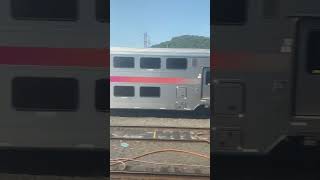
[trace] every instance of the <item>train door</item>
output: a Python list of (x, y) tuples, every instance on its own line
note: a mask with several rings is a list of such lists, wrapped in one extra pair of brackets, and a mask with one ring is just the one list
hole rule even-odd
[(297, 35), (298, 39), (297, 54), (296, 79), (296, 90), (295, 111), (296, 115), (313, 116), (320, 115), (320, 57), (320, 18), (307, 18), (301, 20), (298, 25), (299, 30)]
[(204, 69), (203, 67), (202, 78), (203, 76), (202, 81), (202, 89), (201, 98), (204, 99), (210, 99), (210, 80), (211, 76), (210, 69), (209, 67), (205, 67)]

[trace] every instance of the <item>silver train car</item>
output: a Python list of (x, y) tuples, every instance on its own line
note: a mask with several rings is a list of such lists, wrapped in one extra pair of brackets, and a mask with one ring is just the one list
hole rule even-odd
[(212, 5), (212, 17), (211, 32), (214, 36), (212, 60), (213, 82), (211, 92), (213, 101), (212, 136), (212, 149), (215, 154), (238, 154), (243, 155), (256, 154), (265, 155), (273, 152), (287, 142), (294, 142), (301, 146), (319, 146), (320, 138), (320, 60), (319, 48), (320, 44), (320, 1), (316, 0), (215, 0)]
[(163, 110), (195, 110), (201, 107), (209, 107), (210, 103), (210, 51), (205, 49), (176, 49), (154, 48), (136, 49), (138, 48), (125, 48), (113, 47), (110, 51), (110, 109), (140, 109)]
[(106, 0), (47, 0), (43, 1), (33, 0), (0, 0), (0, 80), (1, 84), (0, 103), (0, 148), (29, 149), (45, 149), (107, 151), (109, 142), (107, 130), (107, 119), (106, 111), (109, 98), (104, 94), (109, 89), (107, 79), (109, 75), (108, 68), (108, 33), (109, 29), (107, 21)]

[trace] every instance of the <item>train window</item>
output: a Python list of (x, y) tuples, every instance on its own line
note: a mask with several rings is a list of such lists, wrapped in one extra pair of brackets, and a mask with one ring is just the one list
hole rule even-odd
[(12, 99), (13, 105), (17, 110), (28, 111), (52, 111), (50, 110), (59, 111), (69, 111), (76, 110), (78, 106), (79, 91), (78, 82), (76, 79), (68, 78), (55, 78), (33, 77), (18, 77), (12, 80)]
[(96, 17), (97, 21), (105, 23), (106, 21), (107, 23), (107, 18), (109, 11), (110, 8), (107, 7), (107, 0), (96, 0)]
[(76, 21), (78, 17), (78, 0), (11, 0), (11, 7), (12, 15), (15, 19), (22, 20), (34, 20), (55, 21)]
[(213, 10), (212, 9), (213, 16), (212, 20), (214, 25), (233, 25), (238, 24), (240, 25), (245, 23), (247, 19), (247, 1), (245, 0), (216, 0), (212, 2)]
[(134, 58), (132, 57), (114, 57), (113, 60), (113, 66), (116, 68), (134, 68)]
[(209, 85), (210, 83), (211, 75), (210, 71), (208, 71), (207, 70), (206, 75), (205, 79), (206, 77), (205, 81), (206, 85)]
[(132, 86), (115, 86), (114, 89), (114, 96), (119, 97), (133, 97), (135, 93), (134, 91), (134, 87)]
[(109, 83), (110, 81), (106, 79), (101, 79), (96, 81), (95, 94), (95, 103), (96, 109), (103, 111), (105, 111), (109, 109), (110, 105), (110, 101), (109, 96), (110, 98), (109, 87)]
[(185, 58), (168, 58), (166, 62), (166, 68), (169, 69), (186, 69), (187, 67), (187, 59)]
[(141, 58), (140, 59), (140, 68), (147, 69), (160, 69), (161, 65), (161, 59), (159, 58), (155, 58), (143, 57)]
[(140, 97), (160, 97), (160, 87), (140, 87)]
[(320, 76), (320, 53), (319, 49), (320, 45), (320, 31), (313, 31), (309, 34), (307, 47), (307, 68), (310, 74), (319, 74)]

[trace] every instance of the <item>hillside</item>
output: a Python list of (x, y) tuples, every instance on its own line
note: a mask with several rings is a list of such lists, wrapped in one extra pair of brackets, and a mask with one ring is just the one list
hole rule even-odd
[(151, 48), (191, 48), (206, 49), (210, 49), (210, 38), (202, 36), (188, 35), (182, 35), (184, 36), (180, 36), (172, 38), (170, 41), (166, 41), (156, 45), (151, 46)]

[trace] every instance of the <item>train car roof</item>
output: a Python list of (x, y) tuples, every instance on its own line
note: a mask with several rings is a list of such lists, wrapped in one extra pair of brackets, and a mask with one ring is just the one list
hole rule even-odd
[(210, 56), (210, 50), (208, 49), (202, 49), (182, 48), (130, 48), (116, 47), (112, 47), (110, 48), (111, 54), (124, 54), (129, 55), (129, 54), (148, 55), (161, 55), (180, 56), (197, 56), (206, 57)]

